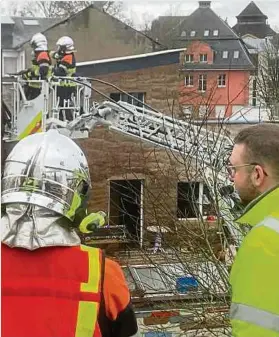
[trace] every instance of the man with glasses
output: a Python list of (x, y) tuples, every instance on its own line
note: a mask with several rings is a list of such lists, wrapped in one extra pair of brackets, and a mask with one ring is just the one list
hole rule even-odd
[(230, 314), (233, 337), (279, 337), (279, 205), (279, 126), (275, 124), (260, 124), (243, 129), (235, 138), (235, 144), (227, 167), (229, 174), (242, 201), (246, 206), (243, 215), (237, 220), (238, 224), (248, 224), (253, 227), (244, 239), (235, 259), (230, 276), (230, 281), (232, 288), (232, 302)]

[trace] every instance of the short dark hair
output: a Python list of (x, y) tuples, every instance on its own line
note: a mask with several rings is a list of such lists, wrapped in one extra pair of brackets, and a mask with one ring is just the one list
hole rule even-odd
[(243, 144), (246, 146), (247, 152), (245, 155), (245, 160), (252, 162), (257, 162), (260, 164), (265, 164), (269, 165), (273, 172), (275, 178), (279, 180), (279, 125), (273, 124), (269, 124), (265, 123), (248, 127), (240, 131), (234, 140), (234, 144)]

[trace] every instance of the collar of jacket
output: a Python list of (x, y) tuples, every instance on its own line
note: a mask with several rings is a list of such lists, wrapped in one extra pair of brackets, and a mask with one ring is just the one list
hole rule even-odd
[(279, 194), (279, 185), (276, 186), (260, 195), (260, 196), (248, 204), (248, 205), (245, 209), (243, 214), (237, 219), (235, 221), (240, 224), (248, 224), (254, 226), (263, 221), (265, 217), (269, 216), (273, 216), (278, 217), (279, 212), (277, 208), (278, 208)]

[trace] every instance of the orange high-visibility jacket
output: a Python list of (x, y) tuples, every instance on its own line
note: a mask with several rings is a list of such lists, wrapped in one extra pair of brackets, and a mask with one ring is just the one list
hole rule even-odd
[[(67, 247), (49, 247), (31, 251), (19, 248), (11, 248), (2, 244), (2, 314), (1, 337), (91, 337), (116, 336), (113, 332), (109, 334), (103, 334), (100, 327), (99, 311), (102, 295), (105, 303), (105, 314), (107, 322), (115, 322), (126, 312), (130, 302), (130, 295), (120, 266), (111, 260), (104, 259), (101, 250), (85, 246)], [(126, 328), (121, 332), (116, 333), (121, 337), (130, 336), (137, 331), (134, 313), (128, 310), (129, 314), (123, 317), (135, 322), (128, 332)], [(106, 270), (103, 283), (104, 269)], [(120, 326), (118, 321), (116, 326)]]

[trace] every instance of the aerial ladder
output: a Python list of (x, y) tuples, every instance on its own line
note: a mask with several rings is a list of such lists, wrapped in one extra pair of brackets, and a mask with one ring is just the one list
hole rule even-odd
[[(225, 167), (231, 149), (233, 144), (230, 138), (223, 132), (213, 132), (204, 127), (166, 115), (141, 102), (141, 106), (137, 106), (121, 101), (115, 102), (92, 86), (92, 81), (107, 83), (97, 79), (81, 78), (65, 78), (76, 82), (76, 92), (72, 99), (59, 106), (59, 99), (57, 95), (57, 87), (61, 78), (56, 77), (48, 81), (41, 81), (41, 92), (39, 96), (29, 102), (26, 98), (24, 92), (25, 81), (20, 78), (9, 84), (13, 93), (13, 100), (7, 105), (10, 110), (10, 120), (4, 127), (4, 142), (15, 142), (33, 133), (45, 131), (51, 128), (57, 128), (59, 132), (71, 138), (87, 138), (91, 130), (100, 125), (105, 125), (111, 130), (124, 134), (169, 150), (173, 153), (181, 156), (194, 165), (201, 174), (210, 191), (210, 195), (218, 206), (219, 219), (223, 221), (234, 241), (238, 247), (243, 237), (243, 232), (233, 221), (238, 211), (238, 199), (228, 178)], [(59, 119), (60, 109), (64, 110), (69, 109), (72, 114), (72, 120)], [(102, 95), (107, 99), (99, 103), (91, 99), (92, 91)]]

